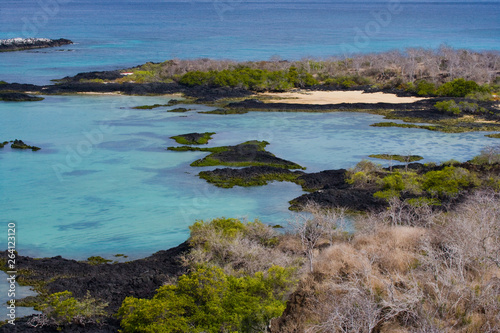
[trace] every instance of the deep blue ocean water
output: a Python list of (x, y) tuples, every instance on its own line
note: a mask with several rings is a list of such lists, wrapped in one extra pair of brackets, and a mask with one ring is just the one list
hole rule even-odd
[[(168, 102), (168, 97), (78, 96), (49, 96), (42, 102), (0, 103), (0, 140), (20, 139), (43, 148), (37, 152), (0, 149), (0, 220), (3, 226), (12, 220), (17, 226), (17, 250), (22, 254), (40, 257), (58, 255), (79, 259), (100, 255), (110, 258), (119, 252), (135, 259), (176, 245), (188, 238), (188, 226), (196, 220), (221, 216), (260, 219), (264, 222), (282, 224), (289, 218), (288, 201), (304, 193), (298, 185), (286, 183), (273, 183), (263, 187), (219, 189), (198, 178), (199, 169), (188, 167), (192, 161), (206, 154), (195, 152), (178, 153), (166, 151), (165, 147), (175, 144), (168, 136), (190, 132), (213, 131), (217, 133), (209, 146), (234, 144), (253, 139), (270, 141), (270, 152), (308, 167), (308, 171), (350, 167), (371, 153), (419, 154), (429, 161), (439, 162), (453, 158), (462, 161), (469, 159), (495, 140), (484, 137), (484, 133), (448, 134), (415, 129), (375, 128), (368, 126), (383, 119), (379, 116), (357, 113), (254, 113), (226, 116), (202, 115), (195, 111), (211, 109), (201, 105), (186, 106), (195, 109), (183, 115), (165, 112), (167, 108), (150, 110), (131, 110), (132, 106)], [(284, 59), (318, 58), (417, 47), (436, 48), (441, 44), (475, 50), (500, 50), (500, 2), (415, 2), (390, 0), (385, 2), (334, 1), (318, 2), (244, 2), (237, 0), (192, 1), (46, 0), (2, 0), (0, 4), (0, 38), (29, 37), (68, 38), (76, 44), (58, 48), (0, 54), (0, 81), (43, 84), (55, 79), (85, 71), (117, 69), (152, 61), (162, 61), (173, 58), (208, 58), (243, 60), (265, 60), (275, 56)], [(6, 248), (6, 227), (0, 230), (0, 249)], [(0, 290), (0, 302), (5, 303), (5, 291)]]
[(266, 60), (274, 56), (286, 59), (300, 59), (304, 57), (326, 58), (333, 55), (344, 55), (353, 52), (375, 52), (412, 47), (436, 48), (443, 44), (458, 48), (478, 50), (500, 50), (500, 2), (412, 2), (404, 0), (372, 1), (276, 2), (244, 2), (239, 0), (185, 1), (178, 2), (155, 0), (132, 1), (104, 0), (2, 0), (0, 7), (0, 38), (27, 37), (68, 38), (77, 44), (57, 49), (49, 49), (0, 55), (0, 80), (22, 82), (45, 83), (52, 79), (84, 71), (121, 68), (151, 61), (162, 61), (173, 58), (224, 58), (238, 60)]

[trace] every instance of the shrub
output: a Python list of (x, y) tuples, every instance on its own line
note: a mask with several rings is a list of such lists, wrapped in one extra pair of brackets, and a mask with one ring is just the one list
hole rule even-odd
[(282, 267), (274, 266), (265, 273), (259, 272), (253, 275), (239, 278), (225, 274), (221, 268), (201, 266), (189, 274), (180, 277), (177, 285), (167, 285), (159, 288), (156, 295), (150, 300), (127, 297), (118, 312), (124, 332), (207, 332), (263, 332), (271, 318), (279, 316), (285, 308), (285, 298), (290, 287), (294, 283), (291, 279), (292, 271)]
[(492, 146), (487, 146), (482, 149), (480, 155), (477, 156), (472, 159), (471, 163), (482, 165), (487, 164), (500, 163), (500, 145), (490, 145)]
[(434, 96), (436, 93), (436, 86), (434, 83), (426, 81), (427, 80), (420, 80), (416, 82), (415, 91), (419, 96)]
[(438, 111), (450, 113), (457, 115), (461, 113), (460, 107), (458, 106), (454, 100), (446, 100), (448, 101), (444, 101), (438, 102), (434, 105)]
[(346, 182), (358, 188), (363, 188), (370, 187), (376, 184), (379, 178), (378, 175), (382, 170), (382, 167), (379, 165), (367, 160), (363, 160), (358, 162), (355, 167), (348, 169), (346, 173)]
[(292, 254), (284, 253), (277, 247), (279, 243), (278, 232), (273, 228), (258, 221), (244, 223), (236, 219), (219, 218), (208, 222), (198, 221), (191, 228), (190, 242), (192, 249), (184, 258), (185, 264), (192, 267), (209, 262), (222, 268), (229, 274), (241, 275), (254, 274), (259, 271), (264, 271), (275, 265), (286, 267), (295, 267), (301, 264), (301, 260)]
[(422, 188), (432, 195), (445, 196), (456, 196), (464, 187), (477, 185), (477, 180), (468, 170), (458, 167), (448, 166), (438, 171), (431, 171), (424, 174), (423, 179)]
[(476, 92), (483, 92), (488, 90), (486, 88), (479, 86), (476, 82), (472, 81), (467, 81), (462, 78), (461, 78), (442, 84), (437, 90), (437, 94), (441, 96), (456, 97), (464, 97), (469, 94)]
[(400, 197), (401, 193), (404, 192), (412, 194), (419, 194), (422, 192), (421, 185), (421, 179), (415, 172), (409, 171), (403, 172), (397, 171), (387, 176), (378, 182), (382, 186), (382, 191), (375, 192), (374, 196), (378, 198), (389, 199), (393, 197)]
[(52, 294), (47, 297), (45, 303), (35, 308), (37, 310), (42, 311), (43, 315), (48, 319), (47, 324), (63, 325), (73, 323), (81, 325), (92, 323), (98, 323), (108, 314), (103, 310), (108, 304), (91, 297), (90, 293), (88, 291), (86, 296), (81, 300), (75, 299), (70, 291), (65, 291)]

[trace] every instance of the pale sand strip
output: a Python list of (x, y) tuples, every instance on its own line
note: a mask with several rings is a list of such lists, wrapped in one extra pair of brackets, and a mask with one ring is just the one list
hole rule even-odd
[(316, 104), (320, 105), (346, 103), (390, 103), (394, 104), (401, 103), (412, 103), (426, 98), (410, 97), (399, 97), (394, 94), (389, 94), (380, 92), (374, 93), (365, 93), (362, 91), (303, 91), (305, 92), (281, 93), (274, 93), (258, 94), (261, 96), (267, 96), (272, 98), (269, 100), (265, 100), (265, 102), (272, 103), (284, 103), (307, 104)]

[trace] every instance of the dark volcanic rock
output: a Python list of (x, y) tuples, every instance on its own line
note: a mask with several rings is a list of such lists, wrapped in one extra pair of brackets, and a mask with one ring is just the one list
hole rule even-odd
[(184, 144), (195, 145), (206, 144), (212, 139), (212, 135), (216, 134), (213, 132), (206, 132), (204, 133), (189, 133), (170, 137), (175, 140), (179, 143)]
[(217, 160), (223, 163), (242, 163), (265, 164), (273, 166), (278, 166), (289, 169), (301, 169), (302, 167), (293, 162), (276, 157), (275, 155), (261, 148), (259, 144), (247, 143), (236, 145), (237, 146), (227, 146), (227, 151), (217, 152), (209, 155), (210, 158)]
[(31, 280), (46, 280), (57, 278), (46, 285), (50, 294), (67, 290), (72, 292), (75, 297), (84, 297), (88, 289), (93, 297), (102, 299), (109, 303), (107, 310), (116, 311), (125, 297), (130, 296), (145, 298), (152, 297), (155, 293), (156, 289), (162, 285), (168, 277), (182, 275), (185, 271), (179, 260), (179, 256), (190, 248), (187, 242), (168, 250), (160, 251), (146, 258), (124, 263), (93, 265), (83, 262), (63, 258), (59, 256), (51, 258), (35, 259), (28, 257), (18, 256), (18, 267), (31, 272), (30, 276), (25, 277)]
[(64, 45), (73, 44), (71, 40), (66, 39), (62, 39), (53, 40), (45, 38), (27, 38), (25, 39), (21, 38), (14, 38), (12, 39), (0, 40), (0, 52), (17, 51), (42, 48), (55, 47)]
[[(68, 290), (77, 298), (84, 297), (88, 290), (92, 297), (104, 300), (110, 304), (106, 309), (110, 314), (117, 311), (125, 297), (130, 296), (141, 298), (151, 298), (159, 287), (165, 283), (169, 277), (180, 276), (187, 271), (180, 262), (179, 256), (188, 251), (190, 245), (186, 242), (178, 246), (164, 251), (160, 251), (146, 258), (124, 263), (93, 265), (83, 262), (65, 259), (59, 256), (51, 258), (35, 259), (29, 257), (17, 256), (17, 264), (19, 268), (18, 280), (25, 278), (31, 281), (51, 281), (45, 286), (49, 294)], [(63, 328), (62, 332), (117, 332), (119, 322), (110, 317), (102, 328), (94, 325), (83, 327), (74, 325)], [(0, 332), (25, 332), (39, 331), (20, 324), (15, 326), (5, 325), (0, 328)], [(40, 332), (57, 332), (53, 327), (46, 330), (40, 330)], [(8, 257), (4, 251), (4, 258)], [(23, 272), (30, 272), (25, 276)]]
[(30, 149), (33, 151), (37, 151), (41, 149), (41, 148), (35, 146), (31, 146), (26, 144), (21, 140), (17, 140), (17, 139), (12, 142), (11, 147), (13, 149)]
[(303, 181), (303, 188), (310, 191), (333, 188), (342, 189), (349, 187), (349, 185), (345, 181), (345, 177), (346, 169), (339, 169), (337, 170), (327, 170), (315, 173), (308, 173), (303, 175), (298, 178), (299, 181)]
[(40, 101), (44, 99), (44, 98), (23, 93), (15, 92), (0, 92), (0, 101), (16, 102), (29, 101)]
[(95, 79), (110, 80), (114, 80), (119, 78), (122, 77), (121, 72), (117, 70), (113, 71), (100, 71), (88, 72), (80, 73), (72, 77), (66, 77), (61, 80), (63, 82), (70, 82), (77, 83), (81, 81), (82, 80), (91, 80)]
[(290, 209), (299, 210), (309, 202), (314, 202), (325, 208), (347, 208), (356, 211), (377, 211), (387, 206), (387, 202), (381, 199), (377, 199), (372, 195), (376, 192), (374, 190), (348, 188), (344, 189), (329, 189), (319, 190), (315, 192), (306, 194), (290, 201), (291, 206)]

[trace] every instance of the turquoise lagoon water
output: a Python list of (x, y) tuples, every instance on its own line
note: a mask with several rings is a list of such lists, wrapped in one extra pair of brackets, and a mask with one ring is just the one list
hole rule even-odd
[[(291, 217), (287, 202), (304, 193), (296, 184), (275, 182), (263, 187), (219, 189), (198, 178), (196, 173), (207, 168), (192, 168), (189, 163), (207, 154), (200, 152), (172, 152), (164, 149), (176, 143), (169, 136), (192, 132), (212, 131), (217, 133), (208, 146), (235, 144), (254, 139), (270, 141), (268, 150), (280, 157), (299, 163), (310, 172), (349, 167), (373, 153), (417, 154), (425, 157), (424, 162), (433, 161), (438, 162), (453, 158), (464, 161), (479, 153), (481, 148), (494, 142), (482, 133), (448, 134), (416, 129), (370, 127), (369, 125), (382, 120), (381, 116), (359, 113), (303, 113), (253, 112), (242, 115), (213, 115), (196, 113), (211, 108), (201, 105), (185, 105), (193, 110), (183, 114), (166, 112), (167, 107), (150, 110), (132, 110), (132, 106), (168, 102), (168, 97), (136, 97), (97, 95), (87, 96), (48, 96), (40, 102), (2, 103), (1, 140), (20, 138), (43, 149), (37, 152), (13, 150), (7, 147), (0, 150), (0, 208), (3, 222), (14, 221), (17, 225), (17, 248), (20, 253), (38, 257), (60, 255), (71, 258), (84, 259), (91, 255), (111, 256), (121, 252), (135, 259), (176, 245), (188, 238), (188, 226), (198, 219), (208, 219), (221, 216), (253, 219), (258, 218), (267, 223), (282, 224)], [(5, 239), (0, 238), (0, 247), (6, 248)]]

